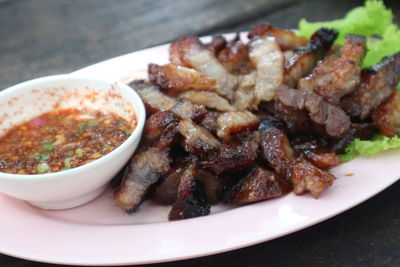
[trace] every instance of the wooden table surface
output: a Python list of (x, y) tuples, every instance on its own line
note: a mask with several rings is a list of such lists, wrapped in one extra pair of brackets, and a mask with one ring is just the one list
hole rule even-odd
[[(75, 0), (0, 0), (0, 89), (26, 80), (46, 75), (70, 72), (103, 60), (148, 47), (172, 41), (184, 34), (208, 35), (217, 33), (248, 30), (251, 26), (261, 21), (268, 21), (280, 27), (295, 28), (299, 19), (305, 17), (312, 21), (334, 19), (342, 16), (354, 6), (361, 5), (363, 1), (269, 0), (188, 0), (143, 0), (131, 1), (87, 0), (83, 1)], [(239, 250), (211, 256), (171, 263), (157, 264), (152, 266), (400, 266), (400, 181), (388, 189), (360, 205), (331, 219), (309, 228), (281, 238)], [(0, 266), (52, 266), (49, 264), (32, 262), (0, 254)], [(394, 11), (397, 24), (400, 17), (400, 5), (398, 0), (385, 1)]]

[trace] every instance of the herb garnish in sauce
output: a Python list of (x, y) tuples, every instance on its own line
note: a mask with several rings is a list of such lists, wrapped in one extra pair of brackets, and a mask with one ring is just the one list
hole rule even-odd
[(15, 174), (37, 174), (61, 171), (77, 167), (85, 164), (101, 157), (115, 149), (129, 137), (133, 130), (129, 123), (117, 115), (96, 110), (80, 109), (65, 109), (47, 113), (22, 124), (15, 126), (5, 135), (0, 140), (0, 171)]

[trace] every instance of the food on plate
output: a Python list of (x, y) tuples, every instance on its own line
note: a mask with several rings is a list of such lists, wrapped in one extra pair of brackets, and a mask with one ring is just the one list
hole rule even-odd
[[(170, 63), (164, 65), (148, 64), (148, 81), (133, 81), (130, 86), (139, 93), (145, 103), (148, 115), (141, 144), (126, 168), (120, 185), (115, 192), (116, 203), (127, 212), (135, 211), (143, 201), (149, 198), (162, 204), (173, 205), (169, 214), (169, 220), (178, 220), (210, 214), (210, 205), (220, 202), (242, 204), (280, 197), (292, 191), (297, 195), (309, 193), (314, 198), (323, 197), (323, 192), (331, 186), (336, 178), (328, 171), (341, 163), (339, 154), (350, 149), (362, 139), (370, 139), (379, 131), (390, 137), (400, 135), (399, 100), (396, 86), (400, 80), (400, 52), (394, 53), (366, 67), (362, 62), (368, 54), (369, 38), (375, 31), (363, 32), (359, 25), (345, 34), (344, 24), (336, 20), (338, 28), (321, 25), (315, 28), (312, 24), (303, 22), (304, 28), (299, 31), (308, 38), (297, 35), (294, 31), (278, 28), (267, 23), (258, 24), (248, 33), (248, 41), (241, 40), (239, 33), (231, 41), (222, 36), (214, 36), (208, 44), (193, 36), (184, 36), (170, 45), (169, 55)], [(344, 19), (351, 20), (365, 13), (376, 15), (376, 9), (383, 8), (371, 0), (365, 6)], [(305, 30), (313, 26), (313, 33)]]
[(84, 109), (63, 109), (45, 113), (31, 120), (15, 126), (10, 129), (0, 140), (0, 171), (15, 174), (39, 174), (62, 171), (77, 167), (86, 164), (107, 154), (124, 142), (131, 134), (133, 130), (129, 123), (124, 119), (115, 114), (98, 110)]

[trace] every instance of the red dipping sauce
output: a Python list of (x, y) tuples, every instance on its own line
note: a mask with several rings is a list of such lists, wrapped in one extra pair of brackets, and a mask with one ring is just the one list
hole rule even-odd
[(31, 120), (16, 126), (10, 129), (7, 134), (0, 138), (0, 171), (15, 174), (38, 174), (62, 171), (77, 167), (83, 165), (101, 157), (112, 151), (126, 140), (134, 130), (131, 125), (135, 125), (115, 114), (97, 110), (85, 109), (64, 109), (46, 113)]

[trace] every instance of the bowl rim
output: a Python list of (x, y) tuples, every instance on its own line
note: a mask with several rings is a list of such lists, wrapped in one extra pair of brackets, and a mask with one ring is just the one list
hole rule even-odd
[(13, 174), (2, 172), (0, 172), (0, 180), (28, 180), (33, 181), (63, 178), (66, 176), (72, 176), (80, 173), (96, 167), (102, 165), (118, 155), (119, 154), (124, 152), (136, 139), (141, 137), (142, 130), (143, 130), (146, 118), (146, 110), (143, 101), (136, 91), (126, 84), (119, 81), (113, 81), (91, 78), (87, 78), (80, 76), (76, 76), (72, 74), (59, 74), (55, 75), (46, 76), (30, 80), (14, 85), (1, 91), (0, 92), (0, 100), (4, 94), (5, 95), (21, 90), (26, 90), (27, 86), (36, 85), (40, 86), (42, 83), (59, 81), (61, 83), (70, 80), (75, 80), (84, 83), (98, 82), (103, 83), (108, 87), (116, 86), (121, 92), (124, 91), (128, 93), (129, 98), (122, 96), (136, 107), (137, 105), (137, 112), (135, 109), (136, 126), (132, 133), (126, 140), (113, 150), (105, 155), (88, 163), (72, 169), (41, 174)]

